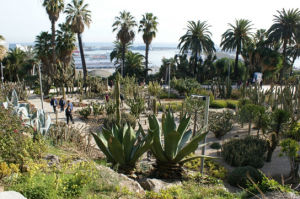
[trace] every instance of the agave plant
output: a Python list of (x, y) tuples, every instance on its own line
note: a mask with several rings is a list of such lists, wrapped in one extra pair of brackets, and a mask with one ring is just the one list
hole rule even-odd
[[(196, 133), (196, 134), (191, 140), (192, 134), (192, 129), (186, 130), (188, 129), (191, 117), (184, 116), (181, 121), (177, 129), (175, 123), (173, 113), (168, 112), (166, 117), (163, 123), (162, 129), (159, 124), (158, 120), (155, 115), (149, 116), (149, 134), (153, 136), (153, 143), (150, 148), (152, 153), (156, 159), (155, 170), (155, 176), (161, 178), (175, 178), (182, 177), (183, 171), (182, 167), (183, 163), (190, 161), (197, 158), (206, 157), (212, 158), (208, 156), (195, 156), (188, 158), (184, 158), (194, 151), (199, 147), (205, 146), (208, 143), (199, 145), (198, 143), (204, 139), (208, 132), (202, 133), (203, 129)], [(164, 135), (164, 141), (162, 141), (162, 131)]]
[[(133, 170), (136, 166), (136, 163), (141, 156), (147, 151), (149, 150), (152, 143), (153, 137), (151, 136), (145, 135), (141, 125), (139, 123), (139, 128), (137, 132), (134, 132), (133, 128), (125, 124), (124, 128), (118, 128), (117, 124), (108, 130), (102, 127), (102, 134), (98, 134), (92, 133), (93, 136), (98, 146), (106, 156), (108, 161), (114, 165), (119, 165), (118, 170), (121, 173), (129, 174), (133, 174)], [(138, 138), (142, 134), (144, 139), (139, 140)]]

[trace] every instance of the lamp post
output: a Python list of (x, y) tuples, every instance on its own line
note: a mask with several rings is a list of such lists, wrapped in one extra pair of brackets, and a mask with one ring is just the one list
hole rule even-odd
[(43, 111), (43, 97), (42, 86), (41, 73), (41, 66), (39, 66), (39, 73), (40, 85), (41, 99), (41, 105)]
[(168, 83), (169, 88), (168, 89), (168, 99), (170, 96), (170, 62), (167, 62), (168, 67), (169, 71), (168, 69), (169, 76)]
[(6, 68), (2, 65), (2, 61), (1, 64), (1, 73), (2, 85), (4, 80), (3, 73), (3, 68)]

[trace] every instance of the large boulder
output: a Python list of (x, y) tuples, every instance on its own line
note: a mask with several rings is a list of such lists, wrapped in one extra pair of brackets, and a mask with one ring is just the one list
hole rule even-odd
[(0, 195), (0, 199), (26, 199), (23, 195), (17, 192), (13, 191), (4, 191), (6, 192), (1, 192)]
[(139, 180), (139, 184), (145, 189), (149, 191), (153, 191), (158, 193), (161, 190), (167, 189), (173, 186), (182, 186), (182, 184), (180, 180), (170, 180), (152, 179), (149, 178), (145, 179)]
[(124, 188), (125, 188), (131, 192), (139, 193), (141, 194), (145, 194), (145, 192), (143, 188), (141, 187), (139, 183), (129, 178), (123, 174), (119, 174), (108, 167), (100, 165), (100, 166), (95, 167), (100, 171), (101, 178), (106, 179), (107, 184), (111, 185), (115, 185), (120, 187), (121, 189)]

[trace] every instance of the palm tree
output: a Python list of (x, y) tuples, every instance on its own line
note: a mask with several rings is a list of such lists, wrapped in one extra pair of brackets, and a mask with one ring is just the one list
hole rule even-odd
[(80, 51), (84, 76), (84, 82), (86, 81), (87, 71), (86, 66), (83, 49), (81, 35), (84, 31), (84, 25), (85, 25), (89, 28), (92, 21), (91, 18), (91, 11), (87, 9), (89, 5), (90, 4), (83, 4), (83, 0), (72, 0), (72, 4), (69, 3), (64, 13), (69, 14), (66, 18), (66, 24), (70, 24), (71, 26), (71, 30), (76, 33), (77, 33), (78, 40)]
[(72, 58), (72, 54), (75, 49), (76, 36), (75, 35), (70, 26), (64, 23), (63, 24), (59, 24), (60, 30), (57, 30), (57, 39), (56, 37), (57, 48), (59, 56), (60, 61), (64, 63), (68, 68), (71, 64)]
[[(114, 42), (114, 48), (112, 52), (110, 53), (110, 57), (111, 63), (114, 59), (115, 61), (115, 65), (119, 63), (119, 61), (122, 57), (123, 44), (122, 43), (118, 41), (114, 41), (113, 44)], [(132, 45), (129, 43), (128, 42), (125, 46), (125, 53), (126, 53), (131, 50)]]
[(51, 56), (52, 58), (51, 41), (52, 35), (47, 32), (41, 32), (40, 35), (36, 36), (36, 38), (35, 43), (36, 43), (34, 48), (36, 52), (36, 56), (40, 61), (41, 59), (42, 68), (42, 72), (48, 75), (52, 74), (51, 73), (50, 71), (51, 65)]
[(52, 53), (53, 59), (53, 64), (56, 64), (56, 60), (55, 43), (55, 24), (59, 17), (60, 12), (62, 12), (64, 8), (64, 0), (44, 0), (43, 5), (46, 9), (46, 11), (49, 16), (49, 20), (51, 21), (52, 39), (52, 43), (53, 55)]
[[(7, 49), (4, 47), (6, 46), (0, 45), (0, 61), (3, 60), (3, 59), (6, 55)], [(1, 34), (0, 36), (0, 42), (3, 41), (5, 41), (5, 39)]]
[(257, 31), (254, 35), (254, 37), (255, 43), (262, 42), (266, 40), (267, 38), (267, 33), (266, 29), (261, 29), (257, 30)]
[(14, 49), (10, 49), (10, 50), (7, 56), (4, 60), (5, 65), (7, 70), (9, 74), (9, 77), (12, 77), (12, 80), (15, 81), (16, 81), (17, 74), (22, 70), (23, 66), (25, 63), (26, 59), (26, 55), (24, 51), (23, 52), (20, 48), (16, 48)]
[(147, 72), (148, 66), (148, 60), (149, 46), (152, 42), (152, 41), (156, 36), (158, 22), (156, 21), (157, 19), (158, 18), (151, 13), (145, 13), (147, 14), (143, 15), (142, 14), (143, 18), (140, 22), (140, 24), (138, 32), (143, 32), (143, 40), (146, 45), (145, 56), (145, 68), (146, 66), (145, 74), (145, 78), (146, 78), (148, 71)]
[(116, 40), (121, 42), (123, 46), (122, 53), (122, 65), (121, 69), (122, 77), (124, 77), (123, 68), (125, 64), (125, 47), (129, 42), (133, 41), (135, 37), (135, 33), (133, 29), (136, 25), (137, 26), (136, 22), (130, 12), (126, 12), (125, 10), (122, 12), (120, 12), (120, 16), (115, 17), (115, 21), (112, 26), (113, 28), (113, 32), (117, 32)]
[(295, 60), (300, 57), (300, 35), (297, 35), (297, 36), (294, 41), (294, 44), (291, 46), (287, 47), (287, 53), (291, 58), (292, 56), (291, 71), (292, 73), (292, 69), (294, 65)]
[(212, 26), (209, 26), (206, 21), (202, 22), (201, 23), (198, 19), (197, 23), (193, 21), (188, 21), (187, 30), (186, 34), (184, 35), (180, 38), (180, 42), (178, 46), (179, 49), (180, 47), (180, 53), (185, 54), (189, 50), (191, 50), (194, 58), (194, 77), (196, 77), (196, 73), (198, 58), (202, 52), (206, 53), (207, 54), (215, 52), (214, 42), (212, 41), (210, 36), (213, 34), (207, 29)]
[[(126, 53), (125, 60), (126, 67), (124, 69), (124, 74), (130, 76), (136, 75), (138, 77), (142, 77), (145, 72), (144, 64), (143, 59), (145, 58), (144, 55), (143, 55), (139, 53), (134, 53), (131, 51), (130, 51)], [(120, 66), (116, 69), (119, 71), (121, 70)]]
[(287, 45), (291, 45), (293, 40), (299, 32), (300, 28), (300, 11), (297, 9), (292, 9), (287, 11), (287, 13), (284, 8), (282, 11), (277, 11), (279, 15), (274, 15), (275, 19), (273, 19), (274, 23), (269, 29), (267, 32), (268, 36), (268, 38), (273, 42), (277, 42), (275, 43), (282, 42), (283, 44), (283, 66), (280, 71), (280, 74), (279, 81), (281, 80), (283, 76), (286, 69)]
[(229, 50), (230, 52), (236, 50), (235, 66), (234, 71), (234, 75), (235, 79), (237, 79), (238, 73), (238, 58), (243, 46), (247, 44), (247, 42), (250, 42), (252, 36), (253, 36), (251, 32), (250, 32), (252, 24), (251, 23), (250, 25), (251, 21), (244, 19), (238, 19), (240, 20), (235, 20), (235, 24), (228, 24), (231, 28), (226, 31), (226, 32), (222, 34), (222, 38), (220, 46), (224, 52)]

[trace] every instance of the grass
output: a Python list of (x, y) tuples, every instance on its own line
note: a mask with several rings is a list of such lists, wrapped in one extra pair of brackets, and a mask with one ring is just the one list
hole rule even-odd
[(228, 108), (235, 109), (235, 108), (238, 104), (239, 101), (237, 100), (226, 100), (227, 106)]
[(224, 100), (215, 100), (210, 104), (210, 108), (226, 108), (227, 106), (227, 102)]

